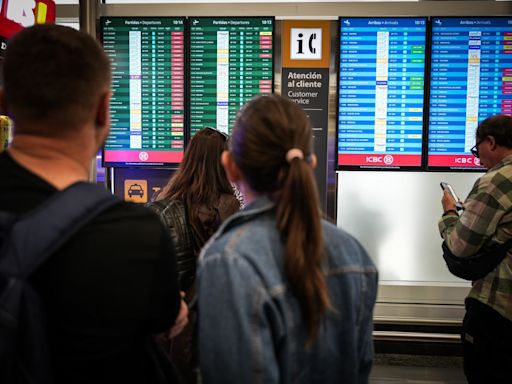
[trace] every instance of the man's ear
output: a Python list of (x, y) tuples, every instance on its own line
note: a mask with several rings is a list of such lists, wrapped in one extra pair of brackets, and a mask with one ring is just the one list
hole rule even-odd
[(315, 154), (311, 154), (311, 160), (310, 162), (312, 169), (315, 169), (317, 165), (317, 156)]
[(95, 113), (95, 125), (97, 129), (98, 140), (100, 143), (102, 145), (108, 135), (110, 127), (110, 111), (109, 107), (110, 99), (112, 93), (109, 91), (105, 91), (107, 92), (102, 93), (99, 99)]
[(222, 153), (221, 158), (221, 163), (223, 166), (229, 181), (234, 184), (238, 181), (240, 180), (240, 172), (238, 167), (234, 161), (229, 151), (226, 150)]
[(110, 118), (109, 105), (111, 94), (112, 92), (108, 91), (101, 94), (99, 100), (95, 116), (95, 122), (96, 126), (105, 126), (110, 124)]
[(489, 146), (490, 150), (496, 150), (497, 146), (497, 144), (495, 138), (492, 136), (488, 136), (487, 139), (489, 143)]

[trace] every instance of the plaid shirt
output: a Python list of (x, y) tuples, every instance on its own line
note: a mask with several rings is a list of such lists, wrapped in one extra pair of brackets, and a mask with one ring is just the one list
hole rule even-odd
[[(464, 204), (465, 209), (460, 217), (448, 215), (439, 220), (439, 228), (441, 235), (446, 241), (449, 248), (454, 254), (461, 257), (472, 255), (494, 243), (503, 243), (512, 237), (512, 155), (506, 157), (494, 167), (476, 181)], [(476, 299), (492, 308), (506, 318), (512, 321), (512, 249), (496, 269), (482, 279), (474, 282), (468, 297)]]

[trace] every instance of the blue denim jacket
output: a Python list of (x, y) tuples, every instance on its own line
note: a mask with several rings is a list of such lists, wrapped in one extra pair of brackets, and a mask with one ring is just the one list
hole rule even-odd
[(367, 383), (373, 357), (372, 330), (372, 313), (376, 297), (378, 278), (376, 268), (358, 241), (326, 220), (322, 222), (327, 255), (326, 270), (330, 298), (334, 309), (326, 314), (320, 327), (317, 341), (306, 349), (307, 327), (301, 315), (299, 304), (288, 288), (283, 267), (283, 245), (276, 227), (274, 204), (267, 198), (260, 198), (226, 221), (207, 244), (201, 254), (198, 276), (199, 302), (199, 355), (201, 372), (205, 383), (235, 384), (266, 383)]

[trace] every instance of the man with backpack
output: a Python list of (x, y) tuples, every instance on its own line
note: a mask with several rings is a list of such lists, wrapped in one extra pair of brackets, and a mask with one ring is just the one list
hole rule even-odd
[[(508, 243), (512, 235), (512, 117), (500, 114), (488, 117), (479, 124), (476, 130), (476, 142), (471, 152), (487, 170), (475, 183), (464, 203), (464, 210), (459, 216), (454, 198), (445, 190), (442, 200), (444, 212), (439, 222), (440, 233), (445, 241), (445, 245), (453, 255), (467, 261), (480, 253), (484, 255), (484, 260), (493, 260), (487, 274), (483, 273), (481, 277), (472, 278), (472, 287), (465, 301), (466, 313), (463, 321), (462, 336), (464, 355), (464, 371), (469, 384), (480, 383), (510, 383), (509, 367), (512, 362), (512, 353), (510, 347), (512, 343), (512, 252)], [(503, 246), (500, 258), (495, 257), (498, 243)], [(483, 269), (486, 265), (479, 263), (477, 269)]]
[(0, 108), (14, 120), (15, 132), (10, 148), (0, 155), (0, 383), (156, 383), (173, 382), (172, 366), (154, 342), (153, 335), (165, 332), (176, 333), (185, 325), (187, 310), (180, 297), (174, 250), (169, 235), (156, 216), (144, 207), (117, 201), (100, 187), (87, 184), (91, 162), (107, 137), (109, 129), (110, 63), (99, 45), (90, 36), (66, 27), (51, 25), (39, 25), (20, 31), (8, 44), (3, 70), (4, 87), (0, 93)]

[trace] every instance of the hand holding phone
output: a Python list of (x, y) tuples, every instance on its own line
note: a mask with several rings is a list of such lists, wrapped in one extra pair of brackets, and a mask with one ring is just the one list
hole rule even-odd
[(455, 202), (456, 209), (459, 210), (463, 210), (464, 208), (462, 202), (456, 193), (451, 185), (445, 182), (441, 182), (440, 185), (444, 192), (446, 189), (450, 194)]

